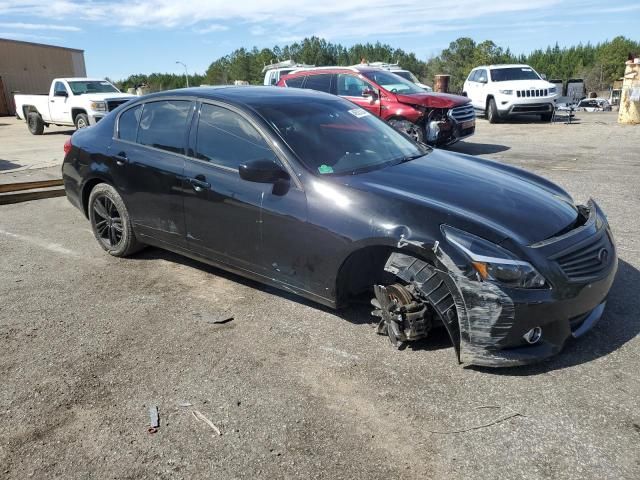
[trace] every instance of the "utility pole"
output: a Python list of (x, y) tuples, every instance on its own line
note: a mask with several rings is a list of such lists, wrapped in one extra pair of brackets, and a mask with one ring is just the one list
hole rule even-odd
[(187, 65), (184, 63), (180, 61), (176, 61), (176, 64), (180, 64), (184, 67), (185, 71), (186, 87), (189, 88), (189, 81), (188, 76)]

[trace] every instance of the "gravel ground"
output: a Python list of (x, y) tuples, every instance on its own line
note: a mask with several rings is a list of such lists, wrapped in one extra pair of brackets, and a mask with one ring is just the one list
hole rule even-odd
[[(615, 114), (585, 114), (578, 125), (521, 122), (493, 125), (479, 119), (477, 135), (452, 149), (522, 166), (556, 181), (583, 202), (592, 194), (608, 214), (619, 246), (620, 268), (604, 317), (594, 330), (547, 363), (530, 367), (494, 370), (459, 367), (443, 331), (404, 351), (394, 351), (385, 338), (376, 336), (365, 307), (337, 313), (277, 291), (157, 249), (148, 249), (131, 259), (112, 259), (99, 248), (84, 217), (63, 198), (0, 207), (0, 477), (8, 479), (41, 478), (330, 478), (617, 479), (640, 479), (640, 315), (640, 246), (637, 215), (640, 206), (638, 128), (616, 125)], [(27, 134), (10, 142), (25, 142), (37, 156), (48, 139)], [(149, 405), (160, 408), (160, 431), (147, 433)], [(221, 429), (221, 436), (192, 416), (197, 409)], [(206, 321), (226, 310), (235, 317), (231, 322), (216, 325)]]

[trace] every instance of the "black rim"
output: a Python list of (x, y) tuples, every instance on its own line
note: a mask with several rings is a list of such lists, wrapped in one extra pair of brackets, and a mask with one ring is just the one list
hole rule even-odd
[(98, 236), (104, 244), (111, 248), (115, 248), (121, 243), (123, 236), (123, 225), (121, 215), (113, 201), (107, 196), (101, 195), (95, 198), (93, 206), (95, 228)]

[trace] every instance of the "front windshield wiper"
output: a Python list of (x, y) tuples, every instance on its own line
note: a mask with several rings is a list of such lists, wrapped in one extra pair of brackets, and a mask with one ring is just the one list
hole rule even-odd
[(411, 161), (422, 157), (426, 155), (426, 153), (420, 153), (422, 154), (417, 154), (405, 156), (401, 158), (399, 163), (403, 163)]

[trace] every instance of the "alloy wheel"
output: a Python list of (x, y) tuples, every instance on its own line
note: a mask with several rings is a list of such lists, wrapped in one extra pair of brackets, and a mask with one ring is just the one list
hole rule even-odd
[(101, 195), (95, 198), (93, 206), (94, 219), (96, 231), (98, 236), (103, 243), (110, 248), (114, 248), (119, 245), (123, 238), (123, 226), (122, 217), (115, 204), (110, 198), (105, 195)]

